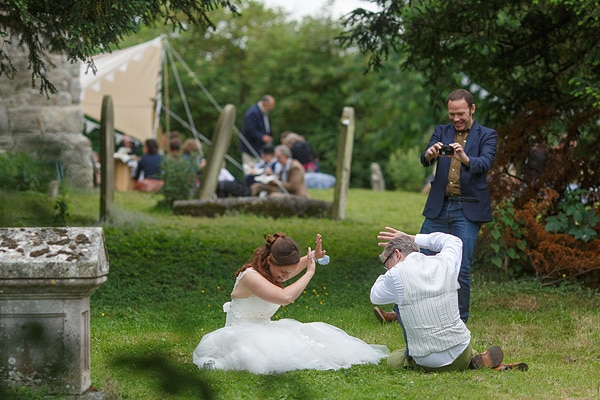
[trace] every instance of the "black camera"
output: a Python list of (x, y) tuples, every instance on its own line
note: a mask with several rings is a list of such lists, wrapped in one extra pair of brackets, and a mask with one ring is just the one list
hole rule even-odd
[(440, 148), (439, 153), (441, 155), (453, 155), (454, 153), (454, 148), (448, 145), (444, 145)]

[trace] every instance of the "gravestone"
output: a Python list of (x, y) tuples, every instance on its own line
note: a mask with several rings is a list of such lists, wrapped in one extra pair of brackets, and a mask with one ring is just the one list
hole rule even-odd
[(197, 197), (201, 200), (208, 200), (213, 198), (216, 192), (218, 181), (218, 176), (222, 167), (223, 161), (231, 140), (236, 112), (235, 107), (228, 103), (221, 112), (214, 131), (212, 139), (212, 144), (210, 148), (210, 152), (207, 159), (207, 165), (204, 167), (200, 186)]
[(355, 115), (353, 107), (344, 107), (340, 121), (340, 127), (338, 147), (337, 165), (336, 170), (336, 184), (334, 190), (334, 198), (332, 206), (332, 219), (337, 220), (344, 220), (345, 218), (347, 199), (347, 194), (349, 187), (353, 147), (355, 124)]
[(371, 178), (371, 187), (373, 191), (385, 191), (385, 182), (381, 168), (381, 166), (377, 163), (374, 162), (370, 164)]
[(0, 385), (7, 387), (29, 387), (35, 390), (42, 389), (48, 394), (79, 395), (90, 389), (90, 294), (107, 280), (109, 269), (102, 228), (0, 228)]

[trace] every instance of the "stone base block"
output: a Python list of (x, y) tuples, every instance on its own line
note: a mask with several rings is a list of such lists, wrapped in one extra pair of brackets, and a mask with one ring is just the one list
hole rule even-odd
[(173, 206), (174, 214), (179, 215), (202, 216), (211, 217), (228, 214), (252, 214), (270, 216), (275, 218), (296, 216), (298, 217), (329, 218), (331, 213), (331, 203), (320, 200), (315, 200), (299, 196), (287, 195), (285, 196), (271, 196), (263, 198), (255, 197), (236, 197), (207, 200), (198, 200), (176, 201)]
[(80, 394), (89, 388), (91, 383), (90, 371), (89, 328), (89, 298), (56, 300), (50, 299), (36, 299), (2, 300), (0, 311), (0, 329), (3, 333), (0, 337), (0, 376), (4, 384), (10, 387), (27, 386), (33, 388), (43, 388), (47, 393), (64, 394)]

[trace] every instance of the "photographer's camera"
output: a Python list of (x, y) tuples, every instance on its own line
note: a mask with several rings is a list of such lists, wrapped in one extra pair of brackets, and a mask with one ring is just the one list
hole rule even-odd
[(444, 145), (440, 148), (439, 153), (441, 155), (453, 155), (454, 153), (454, 148), (448, 145)]

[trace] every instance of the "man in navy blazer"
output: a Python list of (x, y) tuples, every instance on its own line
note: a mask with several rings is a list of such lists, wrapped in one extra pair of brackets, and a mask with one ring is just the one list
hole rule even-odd
[(261, 160), (261, 150), (264, 144), (271, 144), (273, 140), (268, 114), (275, 108), (275, 101), (273, 97), (269, 95), (264, 95), (261, 99), (247, 110), (244, 116), (242, 130), (243, 138), (240, 142), (240, 149), (242, 153), (242, 163), (250, 165), (257, 163)]
[[(458, 280), (460, 287), (458, 294), (460, 317), (466, 323), (469, 316), (470, 294), (470, 267), (473, 253), (481, 224), (492, 220), (491, 200), (487, 179), (487, 173), (491, 168), (495, 157), (497, 145), (497, 132), (480, 124), (474, 120), (475, 106), (473, 94), (465, 90), (459, 88), (448, 95), (447, 104), (450, 123), (436, 126), (426, 149), (421, 155), (421, 164), (426, 167), (436, 164), (436, 171), (423, 212), (425, 219), (420, 230), (421, 234), (440, 232), (452, 234), (462, 239), (463, 243), (461, 266)], [(398, 316), (375, 308), (376, 316), (382, 321), (396, 320)]]
[[(431, 189), (423, 211), (425, 218), (420, 233), (442, 232), (453, 234), (463, 240), (463, 251), (459, 279), (459, 308), (462, 320), (466, 322), (469, 316), (470, 294), (470, 267), (473, 253), (481, 224), (492, 220), (491, 200), (486, 173), (491, 169), (497, 149), (497, 132), (480, 124), (474, 120), (475, 106), (473, 94), (465, 90), (459, 89), (451, 92), (447, 99), (448, 112), (450, 124), (436, 126), (427, 148), (421, 155), (421, 163), (425, 166), (430, 166), (437, 162), (435, 177), (431, 184)], [(441, 148), (447, 144), (453, 151), (453, 155), (444, 155)]]

